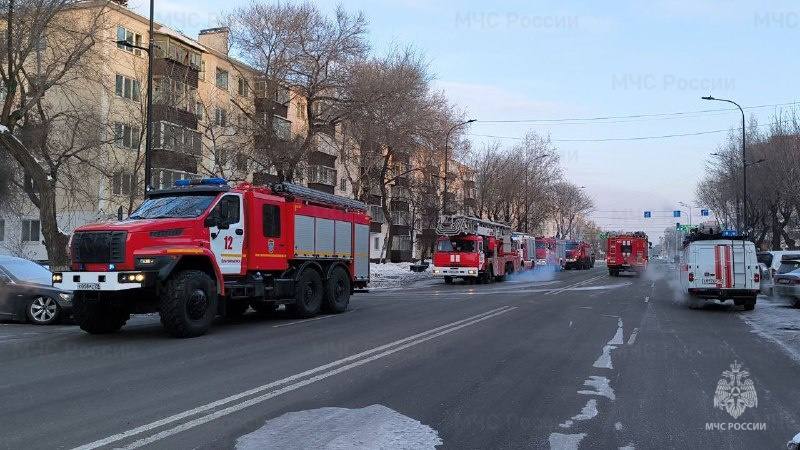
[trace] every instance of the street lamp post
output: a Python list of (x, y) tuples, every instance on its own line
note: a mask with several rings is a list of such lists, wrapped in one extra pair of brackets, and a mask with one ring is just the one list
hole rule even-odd
[(691, 227), (693, 225), (692, 222), (693, 211), (692, 206), (683, 202), (679, 202), (680, 205), (688, 208), (689, 210), (689, 226)]
[(117, 41), (117, 44), (136, 49), (141, 50), (146, 52), (148, 56), (146, 112), (146, 129), (144, 158), (145, 172), (144, 176), (145, 180), (145, 196), (152, 190), (151, 179), (152, 164), (151, 166), (152, 134), (153, 86), (154, 35), (154, 0), (150, 0), (149, 23), (149, 30), (148, 43), (147, 47), (139, 46), (125, 40)]
[(703, 100), (727, 102), (736, 106), (740, 110), (742, 118), (742, 152), (743, 174), (743, 194), (741, 220), (741, 228), (739, 228), (739, 220), (737, 217), (737, 227), (741, 231), (747, 232), (748, 228), (747, 207), (747, 180), (746, 135), (746, 123), (745, 114), (742, 107), (737, 103), (728, 99), (721, 99), (710, 96), (703, 96)]
[(471, 119), (466, 121), (465, 121), (454, 124), (446, 133), (444, 157), (444, 180), (442, 204), (442, 214), (447, 214), (447, 203), (448, 185), (449, 163), (449, 151), (448, 153), (449, 139), (451, 134), (455, 129), (460, 127), (471, 123), (476, 122), (476, 119)]

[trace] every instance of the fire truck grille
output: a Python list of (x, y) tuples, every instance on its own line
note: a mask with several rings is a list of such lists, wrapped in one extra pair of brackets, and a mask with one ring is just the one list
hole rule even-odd
[(125, 245), (127, 233), (123, 231), (115, 231), (111, 232), (79, 232), (74, 235), (71, 248), (74, 262), (81, 263), (120, 263), (124, 262), (125, 254)]

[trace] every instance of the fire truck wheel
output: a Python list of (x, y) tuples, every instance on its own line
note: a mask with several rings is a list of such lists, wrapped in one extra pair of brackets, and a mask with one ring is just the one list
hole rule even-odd
[(351, 289), (350, 278), (346, 270), (341, 267), (337, 267), (332, 271), (329, 279), (327, 280), (325, 288), (325, 297), (322, 306), (323, 310), (328, 313), (341, 313), (347, 310), (349, 304)]
[(296, 316), (303, 318), (313, 317), (318, 314), (321, 308), (323, 295), (323, 284), (320, 276), (314, 269), (306, 269), (301, 274), (295, 286), (295, 303), (291, 306), (290, 311)]
[(102, 303), (98, 301), (91, 301), (87, 300), (80, 295), (76, 295), (74, 299), (73, 312), (74, 319), (83, 331), (92, 334), (107, 334), (117, 332), (126, 323), (130, 316), (127, 312), (114, 308), (107, 304)]
[(703, 300), (692, 296), (687, 296), (686, 301), (687, 301), (687, 305), (689, 308), (694, 310), (701, 309), (703, 305)]
[(487, 279), (487, 283), (492, 283), (496, 281), (496, 279), (493, 268), (494, 267), (490, 266)]
[(248, 302), (243, 300), (234, 300), (230, 299), (226, 301), (226, 318), (230, 319), (234, 319), (241, 318), (245, 313), (249, 307)]
[(745, 311), (750, 311), (754, 310), (756, 305), (757, 299), (756, 297), (748, 299), (743, 305)]
[(453, 278), (448, 276), (447, 275), (444, 279), (445, 284), (452, 284), (453, 282)]
[(169, 334), (175, 337), (183, 338), (200, 336), (207, 332), (214, 320), (217, 312), (217, 291), (214, 280), (204, 272), (196, 270), (186, 270), (169, 279), (166, 285), (166, 291), (160, 300), (160, 315), (162, 324)]

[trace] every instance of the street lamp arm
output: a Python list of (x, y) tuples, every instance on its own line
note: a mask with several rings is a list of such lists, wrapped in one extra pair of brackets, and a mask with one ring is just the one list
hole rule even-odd
[(115, 44), (125, 46), (127, 47), (144, 51), (148, 53), (150, 52), (150, 51), (149, 47), (147, 47), (136, 45), (131, 43), (126, 40), (117, 40)]

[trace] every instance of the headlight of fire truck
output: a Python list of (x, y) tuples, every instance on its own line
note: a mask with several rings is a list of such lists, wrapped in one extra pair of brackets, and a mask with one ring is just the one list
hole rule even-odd
[(468, 270), (468, 274), (471, 275), (476, 275), (477, 273), (477, 271), (475, 270)]
[(145, 280), (145, 274), (141, 273), (120, 273), (118, 276), (119, 283), (143, 283)]
[(52, 276), (52, 282), (55, 283), (61, 283), (63, 280), (63, 274), (59, 273), (54, 273)]

